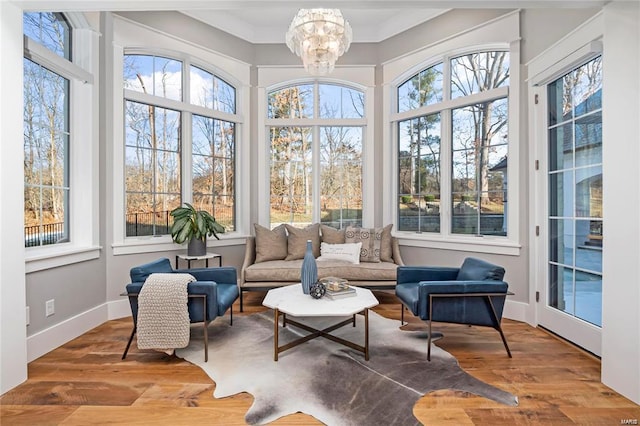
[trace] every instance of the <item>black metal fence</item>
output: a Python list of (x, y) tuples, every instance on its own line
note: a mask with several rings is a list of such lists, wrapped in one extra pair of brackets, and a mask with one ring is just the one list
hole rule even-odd
[(65, 234), (65, 225), (64, 222), (30, 226), (25, 226), (24, 231), (25, 243), (25, 247), (33, 247), (43, 245), (48, 245), (53, 244), (67, 240), (67, 236)]
[(137, 236), (162, 235), (169, 234), (173, 219), (170, 215), (170, 211), (158, 211), (160, 212), (137, 213), (126, 214), (126, 237)]

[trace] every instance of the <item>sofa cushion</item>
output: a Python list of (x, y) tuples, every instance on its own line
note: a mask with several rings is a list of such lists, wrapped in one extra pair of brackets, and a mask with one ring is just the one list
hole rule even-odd
[[(346, 279), (350, 281), (396, 281), (396, 276), (397, 264), (386, 262), (353, 264), (343, 261), (331, 260), (329, 261), (317, 262), (318, 272), (318, 279), (333, 276)], [(302, 262), (302, 259), (290, 261), (277, 260), (251, 265), (245, 269), (245, 281), (250, 282), (258, 282), (262, 281), (273, 282), (279, 281), (286, 282), (299, 282)]]
[(362, 244), (360, 258), (360, 262), (380, 262), (380, 249), (382, 237), (382, 228), (358, 228), (350, 226), (346, 228), (345, 237), (345, 242), (350, 243), (354, 243), (361, 242)]
[(327, 225), (321, 224), (321, 228), (320, 226), (322, 237), (322, 241), (331, 244), (341, 244), (345, 243), (345, 229), (340, 230)]
[(286, 258), (287, 254), (287, 240), (286, 229), (284, 225), (280, 225), (272, 230), (254, 223), (255, 235), (256, 258), (254, 262), (258, 263), (273, 260), (282, 260)]
[(325, 242), (321, 242), (321, 256), (316, 259), (320, 262), (328, 260), (342, 260), (347, 261), (350, 263), (356, 264), (360, 263), (360, 257), (361, 243), (329, 244)]
[(458, 281), (479, 280), (497, 280), (499, 281), (503, 279), (505, 273), (505, 269), (501, 267), (479, 259), (468, 257), (464, 261), (458, 273), (457, 279)]
[(394, 224), (390, 224), (382, 228), (382, 236), (380, 246), (380, 260), (383, 262), (394, 262), (393, 258), (392, 237), (391, 231)]
[(318, 257), (320, 254), (320, 243), (319, 224), (315, 223), (304, 228), (297, 228), (288, 224), (284, 224), (288, 233), (287, 244), (287, 254), (285, 260), (295, 260), (304, 258), (307, 240), (312, 240), (312, 248), (314, 257)]

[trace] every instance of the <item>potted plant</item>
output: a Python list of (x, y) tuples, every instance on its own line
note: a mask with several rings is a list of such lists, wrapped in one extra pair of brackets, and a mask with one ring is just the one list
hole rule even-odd
[(175, 243), (182, 244), (188, 241), (187, 254), (190, 256), (201, 256), (206, 254), (206, 237), (213, 235), (216, 239), (220, 239), (217, 234), (226, 232), (224, 227), (218, 223), (210, 213), (204, 210), (196, 210), (190, 203), (185, 203), (185, 207), (179, 207), (171, 211), (170, 214), (174, 220), (171, 230), (171, 235)]

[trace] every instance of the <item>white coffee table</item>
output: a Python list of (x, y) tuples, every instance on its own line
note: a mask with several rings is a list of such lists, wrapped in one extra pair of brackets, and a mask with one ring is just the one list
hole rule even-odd
[[(319, 299), (315, 299), (302, 291), (301, 284), (295, 284), (269, 290), (262, 304), (274, 310), (274, 361), (278, 361), (278, 354), (317, 337), (323, 337), (361, 352), (365, 355), (365, 360), (369, 360), (369, 349), (368, 310), (379, 303), (370, 290), (362, 288), (355, 287), (357, 295), (334, 300), (324, 297)], [(350, 323), (355, 327), (355, 314), (363, 314), (365, 327), (365, 342), (362, 346), (329, 333)], [(288, 323), (311, 333), (282, 346), (278, 346), (278, 336), (279, 332), (278, 325), (280, 314), (283, 318), (282, 326), (286, 327)], [(343, 321), (321, 330), (288, 318), (287, 314), (298, 318), (309, 317), (338, 317), (345, 316), (350, 317)]]

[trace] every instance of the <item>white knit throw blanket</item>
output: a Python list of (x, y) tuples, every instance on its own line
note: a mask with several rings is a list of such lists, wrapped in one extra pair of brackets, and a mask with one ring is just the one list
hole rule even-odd
[(153, 273), (146, 280), (138, 296), (137, 341), (138, 349), (157, 349), (165, 351), (185, 347), (189, 344), (190, 328), (190, 320), (187, 307), (188, 299), (187, 287), (188, 283), (196, 280), (192, 275), (184, 273)]

